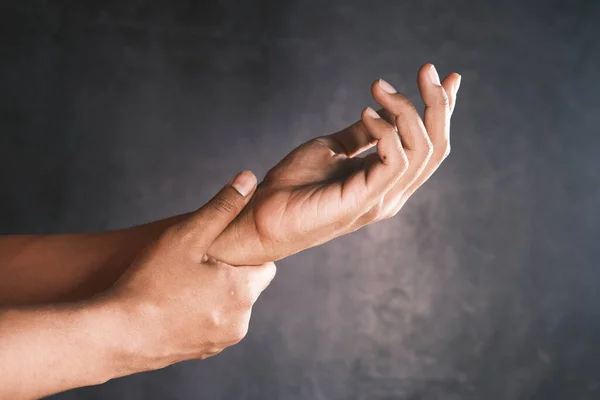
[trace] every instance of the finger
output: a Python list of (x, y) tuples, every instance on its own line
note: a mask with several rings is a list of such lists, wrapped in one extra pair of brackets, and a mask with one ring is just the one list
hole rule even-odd
[(425, 106), (424, 117), (425, 126), (429, 135), (435, 151), (434, 156), (440, 156), (449, 144), (449, 129), (451, 112), (450, 109), (450, 96), (440, 82), (438, 74), (435, 68), (432, 64), (426, 64), (419, 69), (417, 82)]
[[(396, 182), (407, 168), (407, 161), (400, 139), (394, 126), (386, 122), (371, 108), (367, 107), (362, 114), (362, 121), (365, 128), (377, 141), (376, 147), (377, 152), (365, 157), (365, 167), (352, 176), (342, 184), (342, 200), (354, 205), (358, 204), (366, 209), (370, 208), (372, 201), (376, 200), (385, 194)], [(364, 190), (355, 190), (361, 186)], [(348, 200), (348, 196), (354, 197)]]
[(408, 161), (408, 169), (398, 181), (392, 190), (386, 195), (388, 199), (392, 196), (397, 195), (399, 191), (405, 190), (418, 176), (422, 171), (432, 154), (432, 144), (430, 140), (424, 124), (414, 106), (406, 97), (400, 94), (388, 83), (381, 79), (373, 84), (372, 90), (375, 100), (389, 112), (395, 116), (395, 124), (398, 130)]
[[(359, 120), (346, 129), (327, 136), (323, 139), (329, 140), (328, 145), (334, 152), (344, 154), (349, 157), (354, 157), (370, 149), (376, 145), (377, 141), (367, 130), (363, 121)], [(376, 111), (382, 119), (393, 125), (395, 124), (395, 118), (393, 114), (383, 108)]]
[[(402, 195), (418, 177), (422, 172), (432, 154), (432, 145), (423, 122), (413, 104), (404, 96), (398, 93), (389, 83), (381, 79), (372, 84), (372, 92), (375, 99), (384, 109), (383, 115), (388, 119), (392, 119), (398, 130), (405, 151), (408, 164), (407, 170), (386, 194), (381, 204), (374, 205), (376, 213), (369, 211), (358, 223), (363, 224), (391, 215)], [(382, 211), (377, 211), (378, 207)]]
[(373, 155), (374, 162), (366, 168), (366, 184), (368, 189), (367, 194), (368, 198), (375, 200), (381, 198), (398, 180), (405, 172), (408, 166), (407, 158), (399, 136), (395, 126), (385, 122), (372, 108), (368, 107), (363, 111), (362, 118), (363, 123), (372, 136), (377, 139), (376, 150), (377, 156)]
[[(416, 181), (426, 166), (428, 158), (431, 153), (431, 149), (423, 152), (417, 149), (406, 149), (407, 167), (405, 171), (396, 182), (384, 195), (383, 200), (376, 204), (355, 222), (356, 227), (360, 227), (378, 220), (382, 218), (392, 216), (397, 210), (397, 206), (402, 196), (411, 185), (412, 183)], [(397, 128), (401, 137), (414, 137), (419, 135), (411, 135), (411, 129), (415, 128), (402, 116), (396, 118)]]
[[(376, 143), (376, 139), (371, 136), (365, 128), (362, 119), (349, 127), (343, 130), (327, 136), (323, 137), (323, 139), (331, 149), (337, 153), (345, 154), (349, 157), (353, 157), (373, 147)], [(460, 84), (460, 75), (454, 73), (445, 78), (442, 84), (448, 93), (451, 111), (454, 109), (455, 99), (456, 93)], [(395, 115), (384, 108), (377, 111), (381, 118), (390, 123), (395, 125)]]
[(276, 267), (274, 263), (270, 262), (259, 266), (246, 266), (236, 267), (236, 269), (241, 276), (241, 278), (250, 292), (249, 294), (252, 302), (256, 301), (261, 293), (267, 288), (274, 278), (276, 274)]
[(386, 110), (394, 115), (396, 125), (400, 131), (398, 124), (399, 118), (403, 121), (407, 128), (404, 132), (400, 132), (402, 143), (407, 152), (410, 161), (409, 151), (426, 152), (430, 144), (428, 138), (427, 132), (418, 112), (410, 100), (395, 90), (389, 83), (382, 79), (380, 79), (372, 84), (372, 93), (376, 101)]
[(180, 229), (188, 239), (187, 241), (191, 240), (195, 249), (201, 252), (207, 249), (216, 238), (237, 216), (248, 202), (252, 194), (256, 188), (257, 182), (255, 175), (249, 171), (243, 171), (237, 175), (234, 179), (217, 193), (211, 200), (180, 224)]
[(370, 135), (368, 131), (366, 130), (361, 120), (343, 130), (322, 138), (326, 141), (328, 147), (338, 154), (344, 154), (349, 157), (353, 157), (373, 147), (376, 143), (376, 139)]
[(461, 75), (456, 73), (452, 73), (447, 76), (444, 79), (441, 83), (442, 86), (448, 95), (450, 112), (452, 114), (454, 110), (456, 102), (456, 98), (458, 90), (460, 87), (461, 79)]
[(393, 125), (395, 125), (395, 118), (396, 118), (394, 114), (384, 108), (380, 108), (382, 109), (377, 110), (377, 112), (381, 117), (383, 119), (387, 122)]
[(425, 125), (433, 147), (433, 152), (427, 164), (415, 180), (401, 195), (392, 213), (393, 216), (404, 204), (409, 197), (426, 181), (430, 178), (450, 152), (450, 119), (456, 100), (457, 91), (460, 84), (460, 75), (453, 73), (449, 75), (440, 83), (438, 74), (434, 66), (426, 63), (419, 71), (417, 81), (425, 107)]
[(433, 146), (433, 153), (427, 165), (418, 177), (407, 190), (405, 197), (406, 198), (413, 194), (431, 176), (450, 152), (450, 120), (452, 112), (456, 99), (456, 95), (460, 81), (460, 75), (453, 73), (447, 76), (441, 84), (435, 67), (431, 64), (426, 64), (419, 71), (417, 81), (425, 107), (424, 115), (426, 128)]

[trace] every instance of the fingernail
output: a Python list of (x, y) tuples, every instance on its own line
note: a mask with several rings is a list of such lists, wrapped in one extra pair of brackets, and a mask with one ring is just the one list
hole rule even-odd
[(235, 177), (232, 183), (232, 187), (239, 192), (242, 196), (246, 197), (254, 188), (256, 186), (257, 182), (256, 178), (252, 172), (248, 171), (242, 171)]
[(391, 85), (386, 81), (383, 79), (379, 79), (379, 81), (378, 82), (380, 87), (386, 92), (390, 94), (398, 93), (397, 92), (397, 90)]
[(379, 114), (373, 109), (371, 107), (367, 107), (366, 110), (366, 112), (369, 116), (370, 117), (374, 119), (379, 119), (381, 118)]
[(431, 65), (428, 71), (428, 75), (430, 80), (432, 84), (437, 85), (441, 85), (440, 81), (439, 76), (435, 67), (433, 66), (435, 65)]
[(454, 89), (454, 93), (458, 93), (457, 92), (460, 86), (462, 77), (460, 76), (462, 75), (456, 74), (458, 75), (458, 79), (456, 81)]

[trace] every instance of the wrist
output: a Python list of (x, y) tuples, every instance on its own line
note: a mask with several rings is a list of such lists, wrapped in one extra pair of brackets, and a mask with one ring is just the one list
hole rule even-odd
[(146, 322), (153, 317), (151, 307), (142, 307), (129, 301), (105, 293), (93, 299), (87, 306), (85, 313), (92, 324), (104, 327), (97, 332), (102, 332), (102, 341), (108, 375), (106, 380), (139, 372), (160, 368), (153, 351), (155, 340), (151, 339), (154, 329)]
[[(114, 378), (152, 368), (141, 351), (144, 347), (126, 310), (115, 303), (99, 296), (90, 300), (70, 303), (61, 303), (37, 306), (24, 306), (0, 309), (0, 357), (3, 361), (0, 367), (0, 397), (12, 398), (17, 395), (37, 398), (76, 387), (100, 384)], [(31, 386), (30, 376), (37, 376), (35, 385)], [(9, 368), (2, 368), (6, 364)]]
[(98, 308), (111, 319), (120, 332), (114, 339), (119, 341), (121, 345), (114, 349), (113, 358), (123, 375), (163, 368), (174, 363), (185, 360), (175, 350), (173, 346), (170, 331), (165, 313), (158, 304), (138, 297), (131, 297), (123, 293), (116, 293), (111, 290), (105, 293), (95, 301)]
[(207, 251), (207, 255), (220, 261), (233, 266), (256, 265), (261, 265), (265, 263), (275, 261), (270, 257), (271, 253), (262, 241), (256, 227), (253, 210), (245, 211), (220, 234), (210, 246)]

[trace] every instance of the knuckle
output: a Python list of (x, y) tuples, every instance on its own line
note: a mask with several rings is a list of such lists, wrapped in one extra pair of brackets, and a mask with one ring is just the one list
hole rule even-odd
[(195, 252), (194, 243), (197, 241), (197, 233), (188, 222), (184, 221), (169, 228), (162, 233), (157, 240), (157, 244), (161, 250), (176, 250), (174, 254), (190, 256)]
[(414, 105), (410, 100), (406, 99), (406, 103), (405, 105), (408, 115), (411, 119), (416, 118), (420, 118), (419, 115), (419, 113), (417, 109)]
[(424, 161), (422, 162), (428, 162), (431, 158), (433, 155), (434, 151), (433, 142), (432, 144), (430, 139), (429, 141), (429, 137), (426, 133), (423, 139), (423, 140), (420, 144), (417, 152), (421, 155), (418, 157)]
[(443, 159), (447, 158), (449, 155), (451, 151), (451, 146), (449, 142), (447, 142), (444, 147), (443, 155)]
[(384, 203), (384, 199), (383, 197), (364, 215), (364, 220), (366, 223), (370, 223), (383, 219)]
[(413, 103), (405, 96), (403, 95), (399, 95), (397, 98), (398, 104), (402, 106), (407, 108), (416, 110)]
[(212, 357), (220, 353), (223, 349), (220, 347), (215, 346), (201, 353), (197, 356), (197, 359), (202, 360)]
[(354, 222), (355, 218), (356, 217), (354, 212), (348, 212), (335, 220), (333, 223), (333, 227), (335, 231), (343, 231), (347, 229)]
[(450, 151), (450, 145), (448, 140), (444, 140), (443, 142), (438, 144), (436, 143), (434, 146), (434, 151), (431, 157), (431, 160), (437, 163), (440, 163), (449, 155)]
[(236, 344), (242, 341), (246, 336), (248, 332), (249, 327), (247, 323), (240, 322), (232, 329), (231, 334), (231, 344)]
[(432, 156), (434, 152), (434, 148), (433, 144), (427, 135), (426, 135), (422, 146), (423, 148), (422, 152), (424, 157), (427, 161)]
[(237, 211), (238, 207), (236, 203), (230, 199), (223, 197), (218, 197), (213, 200), (213, 206), (215, 211), (219, 214), (228, 215), (233, 213)]
[(195, 232), (191, 229), (183, 229), (179, 232), (178, 236), (178, 240), (181, 244), (186, 246), (194, 242), (197, 237), (197, 233)]
[(396, 113), (395, 112), (396, 118), (396, 123), (400, 126), (405, 125), (411, 120), (418, 116), (419, 114), (415, 106), (410, 100), (406, 99), (402, 99), (399, 103)]
[(405, 113), (401, 112), (396, 115), (396, 123), (399, 127), (405, 125), (407, 121), (407, 117), (406, 117)]
[(450, 107), (450, 101), (449, 97), (444, 89), (440, 87), (439, 89), (438, 102), (439, 106), (449, 109)]
[(382, 197), (375, 205), (372, 210), (373, 216), (375, 220), (381, 216), (384, 209), (384, 200), (383, 195)]
[(275, 263), (271, 262), (267, 264), (266, 264), (265, 268), (268, 270), (269, 274), (270, 277), (271, 275), (271, 281), (274, 279), (277, 274), (277, 267)]
[(402, 175), (408, 170), (409, 166), (409, 161), (407, 156), (403, 151), (400, 158), (399, 156), (398, 171), (398, 177)]
[(207, 317), (207, 324), (211, 330), (218, 330), (222, 328), (223, 326), (223, 320), (224, 322), (223, 313), (218, 309), (213, 309), (209, 314)]
[(395, 173), (395, 174), (400, 175), (403, 171), (408, 161), (404, 149), (402, 148), (402, 144), (398, 144), (397, 148), (392, 151), (390, 151), (388, 155), (381, 156), (381, 161), (389, 165)]
[(247, 311), (251, 309), (255, 301), (254, 290), (254, 285), (247, 275), (241, 275), (237, 274), (230, 282), (229, 288), (229, 292), (231, 300), (229, 307), (237, 312), (242, 311)]

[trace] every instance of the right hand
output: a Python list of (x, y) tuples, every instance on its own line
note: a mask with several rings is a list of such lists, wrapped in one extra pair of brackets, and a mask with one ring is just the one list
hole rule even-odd
[(256, 187), (256, 179), (251, 172), (241, 172), (233, 182), (222, 189), (212, 200), (181, 222), (169, 228), (146, 250), (140, 256), (107, 294), (109, 299), (129, 311), (139, 343), (138, 353), (142, 355), (143, 369), (157, 369), (183, 360), (207, 358), (240, 341), (246, 334), (253, 304), (275, 276), (276, 268), (273, 263), (256, 266), (234, 267), (212, 259), (206, 255), (206, 251), (213, 241), (241, 211), (251, 197)]

